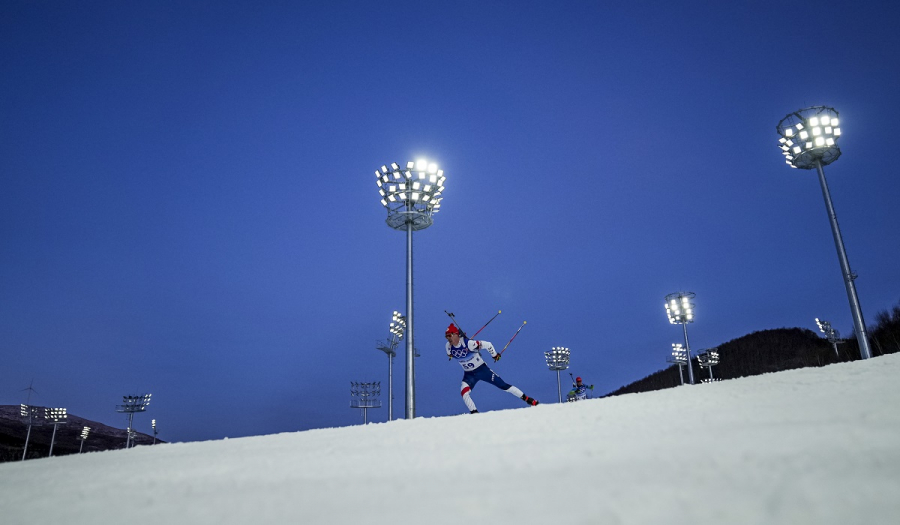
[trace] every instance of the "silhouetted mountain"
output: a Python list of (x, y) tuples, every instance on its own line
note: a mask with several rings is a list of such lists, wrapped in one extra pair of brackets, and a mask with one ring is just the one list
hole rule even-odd
[[(91, 430), (87, 439), (84, 443), (83, 453), (126, 448), (126, 430), (110, 427), (101, 423), (84, 419), (69, 413), (65, 423), (58, 425), (53, 447), (53, 456), (59, 456), (78, 453), (81, 446), (80, 436), (84, 427), (88, 426)], [(21, 418), (19, 405), (0, 405), (0, 462), (21, 461), (28, 428)], [(27, 459), (45, 457), (49, 455), (51, 440), (53, 436), (53, 424), (40, 426), (32, 426), (28, 442)], [(135, 445), (149, 445), (153, 443), (153, 437), (136, 432)]]
[[(822, 366), (839, 362), (860, 359), (859, 347), (852, 333), (847, 339), (837, 341), (837, 350), (825, 339), (808, 329), (796, 328), (782, 328), (759, 331), (730, 341), (718, 346), (719, 364), (713, 367), (713, 376), (717, 381), (811, 366)], [(878, 355), (900, 351), (900, 305), (889, 312), (881, 312), (876, 315), (877, 324), (868, 328), (873, 354)], [(607, 394), (609, 396), (650, 391), (679, 386), (681, 382), (679, 368), (675, 364)], [(709, 370), (698, 365), (697, 350), (691, 350), (694, 357), (691, 362), (696, 384), (710, 377)], [(684, 381), (688, 382), (688, 370), (684, 366)]]

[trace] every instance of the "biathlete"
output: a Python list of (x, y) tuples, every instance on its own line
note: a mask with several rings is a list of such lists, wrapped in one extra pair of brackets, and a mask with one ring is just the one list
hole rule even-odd
[(470, 413), (477, 413), (476, 405), (469, 394), (478, 381), (486, 381), (499, 388), (512, 394), (533, 406), (538, 405), (538, 401), (526, 395), (518, 388), (505, 382), (489, 368), (481, 356), (480, 351), (487, 350), (495, 362), (499, 360), (501, 356), (489, 341), (471, 340), (462, 335), (455, 324), (450, 324), (445, 333), (447, 339), (446, 350), (448, 358), (457, 360), (462, 367), (464, 371), (461, 387), (461, 394), (464, 402)]

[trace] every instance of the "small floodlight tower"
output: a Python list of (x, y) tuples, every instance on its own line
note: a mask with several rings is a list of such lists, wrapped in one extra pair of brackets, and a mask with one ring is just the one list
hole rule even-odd
[(135, 432), (133, 428), (133, 417), (135, 413), (145, 411), (150, 402), (152, 394), (143, 394), (134, 396), (123, 396), (123, 404), (117, 407), (117, 412), (128, 414), (128, 424), (126, 445), (126, 449), (134, 445), (134, 440)]
[(151, 425), (153, 432), (154, 439), (153, 440), (153, 445), (155, 445), (157, 440), (158, 430), (157, 424), (156, 423), (156, 419), (152, 419), (151, 421)]
[(698, 363), (701, 368), (708, 368), (710, 376), (708, 380), (704, 380), (701, 382), (706, 383), (715, 381), (713, 376), (712, 367), (719, 364), (719, 354), (716, 348), (712, 348), (698, 355)]
[(351, 397), (350, 408), (359, 408), (363, 410), (364, 424), (367, 424), (367, 410), (371, 408), (381, 408), (381, 402), (378, 398), (380, 395), (380, 382), (372, 382), (368, 383), (358, 382), (351, 382)]
[(403, 338), (406, 327), (406, 318), (397, 311), (393, 311), (392, 320), (389, 326), (389, 330), (391, 334), (387, 345), (379, 345), (377, 348), (387, 354), (389, 361), (389, 400), (388, 409), (389, 407), (388, 421), (393, 421), (393, 412), (392, 408), (393, 402), (393, 385), (392, 366), (393, 360), (396, 355), (396, 348), (399, 342)]
[(822, 166), (830, 164), (839, 158), (841, 154), (837, 141), (841, 135), (839, 124), (838, 113), (834, 108), (823, 106), (814, 106), (791, 113), (784, 117), (776, 127), (779, 137), (779, 147), (786, 158), (786, 162), (790, 167), (807, 170), (816, 169), (830, 222), (836, 249), (851, 310), (856, 335), (862, 359), (869, 359), (871, 355), (866, 328), (854, 281), (858, 276), (851, 270)]
[(445, 176), (435, 163), (430, 163), (426, 160), (409, 161), (403, 169), (396, 163), (391, 163), (390, 168), (384, 164), (380, 170), (375, 170), (376, 181), (381, 197), (381, 202), (388, 212), (386, 223), (393, 229), (406, 232), (406, 322), (407, 326), (406, 345), (406, 374), (405, 417), (412, 420), (415, 416), (414, 331), (413, 284), (413, 269), (412, 248), (413, 232), (427, 228), (433, 223), (432, 215), (439, 212), (444, 188)]
[(546, 363), (550, 371), (556, 371), (558, 387), (558, 395), (559, 403), (562, 403), (561, 392), (560, 371), (568, 369), (570, 358), (570, 352), (569, 348), (563, 347), (553, 347), (550, 352), (545, 352)]
[(694, 305), (691, 301), (696, 295), (692, 292), (675, 292), (664, 297), (666, 302), (665, 307), (670, 324), (681, 324), (683, 328), (689, 380), (690, 384), (694, 385), (694, 378), (692, 369), (690, 349), (686, 325), (690, 323), (694, 322)]
[(667, 360), (667, 362), (678, 364), (681, 383), (681, 385), (684, 385), (684, 380), (683, 367), (688, 363), (687, 354), (682, 344), (673, 342), (671, 356)]
[(22, 420), (27, 426), (28, 430), (27, 430), (25, 443), (23, 452), (22, 461), (26, 459), (28, 445), (30, 437), (30, 433), (33, 426), (42, 426), (46, 421), (41, 412), (41, 407), (36, 407), (25, 404), (22, 404), (20, 410), (20, 416)]
[(832, 345), (836, 355), (839, 359), (839, 355), (837, 345), (837, 341), (840, 336), (838, 331), (834, 329), (829, 321), (822, 321), (817, 318), (815, 320), (817, 324), (820, 331), (825, 334), (827, 339)]
[(64, 408), (44, 408), (45, 416), (45, 420), (54, 427), (48, 457), (52, 457), (52, 454), (55, 442), (55, 437), (58, 425), (67, 423), (67, 410)]
[(80, 446), (79, 453), (83, 453), (83, 449), (84, 443), (88, 437), (91, 429), (87, 426), (84, 426), (82, 431), (79, 437), (78, 438), (81, 442)]

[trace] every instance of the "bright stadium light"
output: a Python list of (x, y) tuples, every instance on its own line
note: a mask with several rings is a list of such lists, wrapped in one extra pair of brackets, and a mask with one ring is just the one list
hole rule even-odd
[(698, 355), (698, 363), (701, 368), (708, 368), (710, 377), (709, 380), (702, 380), (705, 383), (714, 381), (712, 367), (719, 364), (719, 354), (716, 348), (712, 348)]
[(58, 425), (67, 423), (67, 410), (64, 408), (44, 408), (45, 415), (44, 416), (47, 423), (51, 424), (54, 426), (48, 457), (52, 457), (52, 454), (55, 442), (55, 437)]
[(406, 376), (405, 417), (412, 420), (415, 416), (414, 331), (412, 242), (413, 232), (427, 228), (433, 223), (432, 215), (440, 210), (445, 180), (445, 176), (435, 163), (421, 160), (407, 162), (404, 168), (396, 163), (381, 166), (380, 170), (375, 170), (376, 181), (381, 198), (381, 202), (387, 211), (386, 224), (396, 230), (405, 231), (407, 235), (406, 250), (406, 319), (407, 327), (406, 350)]
[(33, 426), (42, 426), (46, 421), (43, 414), (41, 412), (42, 407), (38, 407), (22, 404), (20, 407), (20, 415), (21, 419), (27, 426), (26, 438), (23, 452), (22, 461), (26, 459), (31, 430)]
[(568, 369), (570, 358), (570, 352), (569, 348), (563, 347), (553, 347), (551, 351), (545, 352), (546, 363), (550, 371), (556, 371), (558, 387), (558, 395), (559, 403), (562, 403), (561, 392), (560, 371)]
[(83, 453), (83, 449), (84, 443), (88, 437), (91, 429), (87, 426), (84, 426), (82, 431), (79, 437), (78, 438), (81, 442), (80, 446), (79, 453)]
[(134, 440), (135, 432), (133, 428), (133, 417), (135, 413), (145, 411), (150, 402), (152, 394), (143, 394), (134, 396), (123, 396), (123, 404), (117, 407), (117, 412), (128, 414), (128, 425), (127, 432), (126, 449), (134, 445)]
[(389, 360), (389, 400), (388, 409), (389, 407), (388, 421), (393, 421), (393, 412), (392, 408), (393, 402), (393, 384), (392, 367), (393, 359), (396, 355), (396, 348), (399, 342), (404, 336), (406, 328), (406, 318), (397, 311), (393, 311), (392, 320), (389, 326), (391, 337), (387, 340), (388, 345), (380, 344), (377, 349), (385, 352)]
[(825, 334), (827, 339), (832, 345), (836, 355), (839, 359), (839, 355), (837, 345), (837, 341), (840, 337), (839, 332), (835, 329), (834, 329), (829, 321), (820, 321), (817, 317), (815, 320), (817, 324), (820, 331)]
[(672, 346), (671, 356), (667, 358), (667, 362), (678, 364), (681, 383), (681, 385), (684, 385), (684, 379), (683, 368), (688, 362), (687, 354), (683, 345), (679, 343), (673, 343)]
[(807, 170), (816, 169), (826, 206), (853, 319), (854, 327), (862, 359), (869, 359), (871, 354), (864, 320), (854, 281), (858, 276), (851, 270), (822, 166), (830, 164), (842, 155), (837, 142), (841, 134), (838, 112), (834, 108), (823, 106), (814, 106), (791, 113), (782, 119), (776, 127), (779, 138), (778, 144), (789, 167)]
[(152, 419), (151, 421), (151, 425), (153, 432), (154, 437), (153, 442), (154, 446), (156, 444), (158, 432), (158, 428), (156, 423), (156, 419)]
[(666, 302), (665, 307), (670, 324), (681, 324), (683, 327), (688, 374), (690, 384), (694, 385), (694, 378), (692, 369), (690, 349), (686, 325), (690, 323), (694, 322), (694, 305), (691, 301), (696, 295), (692, 292), (677, 292), (666, 295), (665, 299)]
[(380, 382), (372, 382), (368, 383), (362, 382), (351, 382), (351, 397), (350, 408), (358, 408), (363, 410), (364, 424), (367, 424), (367, 410), (371, 408), (381, 408), (381, 402), (378, 398), (381, 390)]

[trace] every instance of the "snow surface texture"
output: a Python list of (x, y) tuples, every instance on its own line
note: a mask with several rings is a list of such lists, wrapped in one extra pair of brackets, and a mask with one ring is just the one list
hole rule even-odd
[[(320, 523), (463, 524), (467, 523), (566, 524), (884, 524), (900, 522), (900, 353), (870, 360), (612, 398), (512, 410), (206, 442), (182, 443), (0, 464), (0, 520), (4, 525), (121, 523), (209, 524)], [(489, 388), (476, 389), (476, 396), (506, 395)]]

